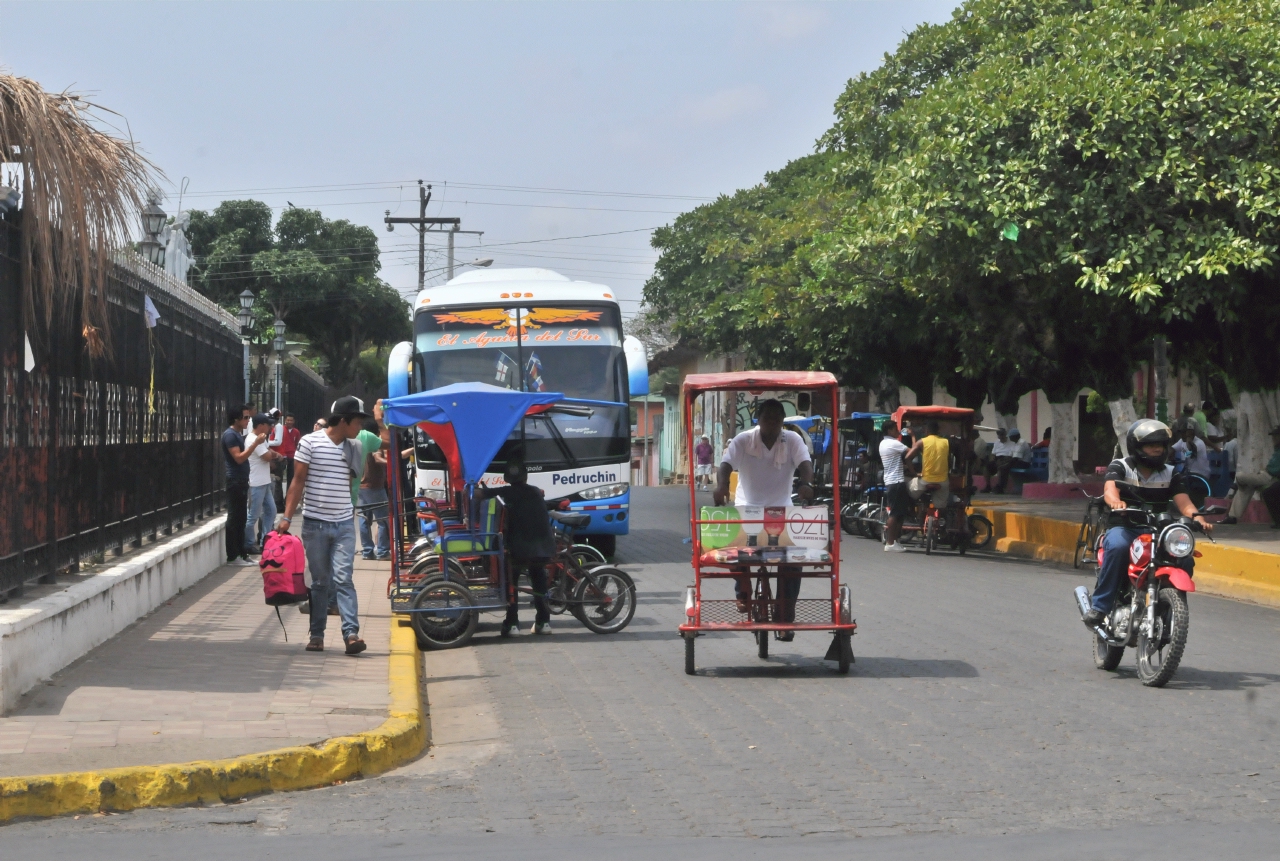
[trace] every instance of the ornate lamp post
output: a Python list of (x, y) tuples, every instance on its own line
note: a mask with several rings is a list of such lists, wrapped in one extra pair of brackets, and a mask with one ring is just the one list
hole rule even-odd
[(238, 297), (241, 309), (237, 316), (243, 348), (244, 398), (247, 403), (250, 396), (250, 341), (253, 319), (252, 308), (254, 304), (255, 297), (251, 290), (245, 289)]
[(143, 257), (156, 266), (163, 268), (165, 260), (165, 246), (157, 240), (165, 226), (168, 216), (153, 197), (142, 211), (141, 215), (143, 228), (146, 236), (139, 244), (139, 250)]
[(282, 409), (282, 384), (283, 374), (282, 369), (287, 345), (285, 337), (286, 326), (282, 319), (277, 318), (274, 322), (274, 330), (276, 335), (273, 344), (276, 354), (275, 409)]

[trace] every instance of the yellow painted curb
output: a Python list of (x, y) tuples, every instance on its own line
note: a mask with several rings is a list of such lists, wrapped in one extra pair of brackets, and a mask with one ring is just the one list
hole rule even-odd
[[(1204, 555), (1196, 562), (1194, 577), (1198, 591), (1223, 597), (1280, 607), (1280, 554), (1266, 553), (1228, 545), (1199, 541), (1196, 548)], [(980, 507), (993, 523), (996, 550), (1012, 555), (1068, 564), (1073, 562), (1079, 530), (1079, 523), (1012, 512), (984, 505)]]
[(388, 719), (376, 729), (355, 735), (334, 738), (312, 746), (300, 746), (220, 760), (22, 777), (0, 778), (0, 823), (21, 817), (46, 817), (73, 813), (129, 810), (147, 807), (167, 807), (238, 800), (246, 796), (268, 792), (307, 789), (384, 772), (418, 756), (426, 746), (426, 728), (422, 706), (423, 666), (412, 629), (393, 621), (390, 638)]

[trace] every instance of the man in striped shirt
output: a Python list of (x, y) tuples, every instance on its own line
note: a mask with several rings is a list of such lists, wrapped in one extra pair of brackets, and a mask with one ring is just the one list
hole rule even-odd
[(328, 606), (336, 595), (346, 653), (352, 655), (365, 651), (366, 645), (359, 635), (357, 595), (353, 581), (355, 530), (351, 483), (363, 465), (364, 453), (358, 438), (368, 415), (360, 398), (346, 395), (333, 403), (326, 427), (301, 438), (295, 456), (295, 470), (279, 530), (287, 532), (300, 501), (303, 507), (302, 539), (312, 577), (310, 604), (310, 638), (306, 651), (323, 651)]

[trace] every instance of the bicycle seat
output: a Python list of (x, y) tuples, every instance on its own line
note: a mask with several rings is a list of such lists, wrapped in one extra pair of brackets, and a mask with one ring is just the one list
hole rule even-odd
[(570, 528), (579, 528), (587, 526), (590, 521), (590, 515), (576, 512), (567, 512), (553, 511), (549, 513), (552, 519)]

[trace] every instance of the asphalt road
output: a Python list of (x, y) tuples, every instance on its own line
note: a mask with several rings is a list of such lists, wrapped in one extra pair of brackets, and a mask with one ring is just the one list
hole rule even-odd
[(390, 775), (309, 792), (266, 796), (230, 806), (19, 823), (0, 829), (0, 846), (36, 851), (52, 837), (97, 858), (169, 856), (177, 845), (195, 860), (248, 851), (323, 859), (469, 853), (531, 857), (695, 851), (711, 859), (785, 849), (789, 856), (854, 852), (866, 858), (1062, 858), (1099, 855), (1273, 857), (1280, 842), (1280, 684), (1280, 611), (1192, 595), (1190, 641), (1181, 671), (1163, 691), (1141, 687), (1129, 656), (1117, 674), (1097, 671), (1071, 595), (1079, 573), (990, 555), (886, 555), (872, 542), (845, 538), (845, 575), (853, 585), (858, 623), (853, 672), (840, 677), (821, 659), (830, 637), (802, 634), (761, 662), (747, 634), (699, 638), (697, 677), (683, 674), (681, 588), (689, 582), (686, 500), (680, 490), (635, 490), (632, 535), (620, 541), (619, 561), (636, 579), (641, 603), (631, 627), (611, 638), (592, 635), (567, 616), (557, 617), (554, 637), (502, 641), (495, 637), (497, 617), (488, 617), (458, 674), (475, 683), (477, 719), (496, 722), (498, 742), (425, 759)]

